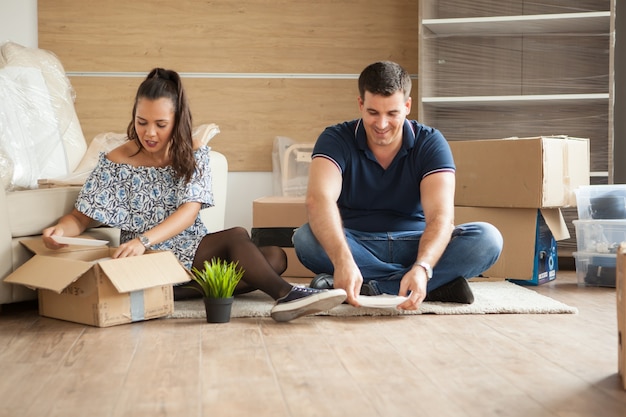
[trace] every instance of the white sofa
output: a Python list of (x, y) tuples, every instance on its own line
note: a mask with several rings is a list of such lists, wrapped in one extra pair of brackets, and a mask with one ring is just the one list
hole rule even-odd
[[(106, 133), (97, 136), (88, 146), (83, 136), (73, 104), (73, 90), (58, 59), (48, 51), (34, 48), (27, 48), (8, 42), (0, 46), (0, 100), (0, 156), (0, 305), (37, 298), (36, 292), (24, 287), (5, 283), (4, 278), (30, 258), (31, 254), (19, 243), (21, 238), (40, 235), (43, 229), (53, 224), (63, 215), (71, 211), (81, 186), (55, 186), (48, 188), (38, 188), (38, 180), (58, 177), (42, 176), (60, 168), (65, 171), (64, 180), (70, 179), (72, 184), (81, 184), (95, 164), (99, 151), (107, 151), (125, 139), (123, 134)], [(215, 206), (204, 210), (201, 215), (210, 232), (224, 229), (228, 165), (224, 155), (215, 151), (210, 153)], [(106, 227), (93, 227), (85, 233), (109, 241), (111, 246), (119, 245), (119, 231)], [(206, 143), (220, 130), (213, 124), (205, 124), (194, 129), (194, 137)], [(33, 158), (33, 153), (39, 152), (51, 139), (56, 141), (56, 147), (42, 157)], [(54, 157), (60, 155), (62, 163), (49, 163)], [(29, 112), (36, 115), (24, 123), (24, 116), (29, 116)], [(47, 117), (50, 123), (42, 123), (42, 115)], [(31, 137), (36, 137), (40, 142), (31, 141)]]

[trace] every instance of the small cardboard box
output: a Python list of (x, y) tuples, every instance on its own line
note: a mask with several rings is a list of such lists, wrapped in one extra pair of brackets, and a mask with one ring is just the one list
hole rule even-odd
[(562, 137), (553, 137), (514, 138), (504, 139), (455, 141), (449, 142), (456, 163), (456, 183), (455, 206), (479, 207), (550, 208), (576, 206), (576, 198), (574, 191), (577, 187), (590, 184), (589, 139)]
[(479, 207), (455, 207), (455, 224), (479, 221), (484, 221), (492, 224), (502, 233), (504, 242), (503, 250), (498, 261), (482, 275), (486, 277), (509, 279), (521, 284), (532, 285), (539, 285), (555, 279), (558, 268), (558, 261), (556, 241), (569, 238), (569, 233), (560, 209), (489, 208)]
[(190, 281), (190, 275), (171, 252), (165, 251), (150, 252), (141, 256), (115, 259), (109, 259), (115, 249), (104, 246), (99, 247), (85, 246), (71, 246), (58, 250), (47, 249), (39, 237), (20, 241), (24, 246), (34, 253), (33, 257), (17, 269), (4, 280), (8, 283), (19, 284), (38, 289), (39, 307), (39, 315), (100, 327), (106, 327), (165, 316), (173, 312), (173, 284)]
[(616, 281), (616, 296), (618, 331), (618, 369), (621, 376), (623, 387), (626, 391), (626, 243), (622, 243), (618, 251), (616, 264), (617, 268)]
[(308, 221), (306, 209), (304, 202), (304, 197), (269, 196), (260, 198), (253, 201), (253, 212), (252, 239), (258, 246), (267, 246), (274, 245), (282, 247), (286, 252), (288, 260), (287, 270), (283, 273), (283, 277), (306, 278), (312, 278), (315, 274), (301, 264), (295, 252), (291, 238), (295, 229)]

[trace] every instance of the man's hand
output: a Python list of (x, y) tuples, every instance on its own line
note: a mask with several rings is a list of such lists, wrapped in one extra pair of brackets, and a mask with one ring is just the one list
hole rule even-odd
[(360, 307), (357, 300), (363, 281), (362, 276), (357, 266), (353, 264), (353, 267), (348, 266), (337, 268), (335, 268), (333, 277), (334, 281), (334, 288), (340, 288), (345, 290), (347, 294), (347, 298), (346, 300), (351, 306)]
[(424, 270), (420, 267), (414, 267), (405, 274), (401, 281), (399, 296), (407, 296), (409, 293), (407, 300), (399, 305), (398, 306), (399, 309), (410, 310), (417, 310), (425, 298), (427, 293), (427, 283), (428, 279)]

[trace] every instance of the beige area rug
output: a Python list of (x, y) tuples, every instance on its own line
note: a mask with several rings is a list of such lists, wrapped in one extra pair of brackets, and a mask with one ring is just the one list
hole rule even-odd
[[(488, 282), (469, 282), (475, 297), (474, 303), (469, 305), (435, 302), (424, 302), (417, 311), (401, 311), (394, 308), (358, 308), (345, 304), (340, 305), (329, 311), (318, 313), (318, 315), (339, 316), (381, 316), (427, 314), (453, 315), (468, 314), (576, 314), (578, 310), (565, 304), (536, 292), (531, 289), (506, 281), (492, 281)], [(274, 303), (270, 297), (259, 291), (248, 294), (237, 296), (234, 301), (231, 314), (232, 318), (253, 317), (269, 317), (271, 309)], [(200, 298), (196, 300), (176, 301), (174, 313), (168, 318), (205, 318), (204, 304)]]

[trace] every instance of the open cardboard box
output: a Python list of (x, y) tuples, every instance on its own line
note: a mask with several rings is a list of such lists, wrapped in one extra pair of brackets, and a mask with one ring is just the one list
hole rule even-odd
[(589, 140), (564, 136), (547, 137), (515, 138), (481, 140), (449, 141), (456, 165), (456, 183), (455, 206), (479, 207), (550, 208), (576, 206), (576, 198), (574, 190), (580, 186), (589, 185), (590, 166), (589, 155)]
[(173, 312), (173, 284), (188, 282), (191, 279), (189, 273), (180, 263), (173, 253), (166, 251), (148, 252), (141, 256), (116, 259), (109, 259), (115, 249), (105, 246), (80, 246), (72, 245), (59, 250), (51, 250), (45, 247), (41, 237), (24, 239), (20, 243), (35, 255), (6, 278), (4, 282), (24, 285), (28, 287), (38, 289), (39, 307), (39, 315), (100, 327), (106, 327), (165, 316)]

